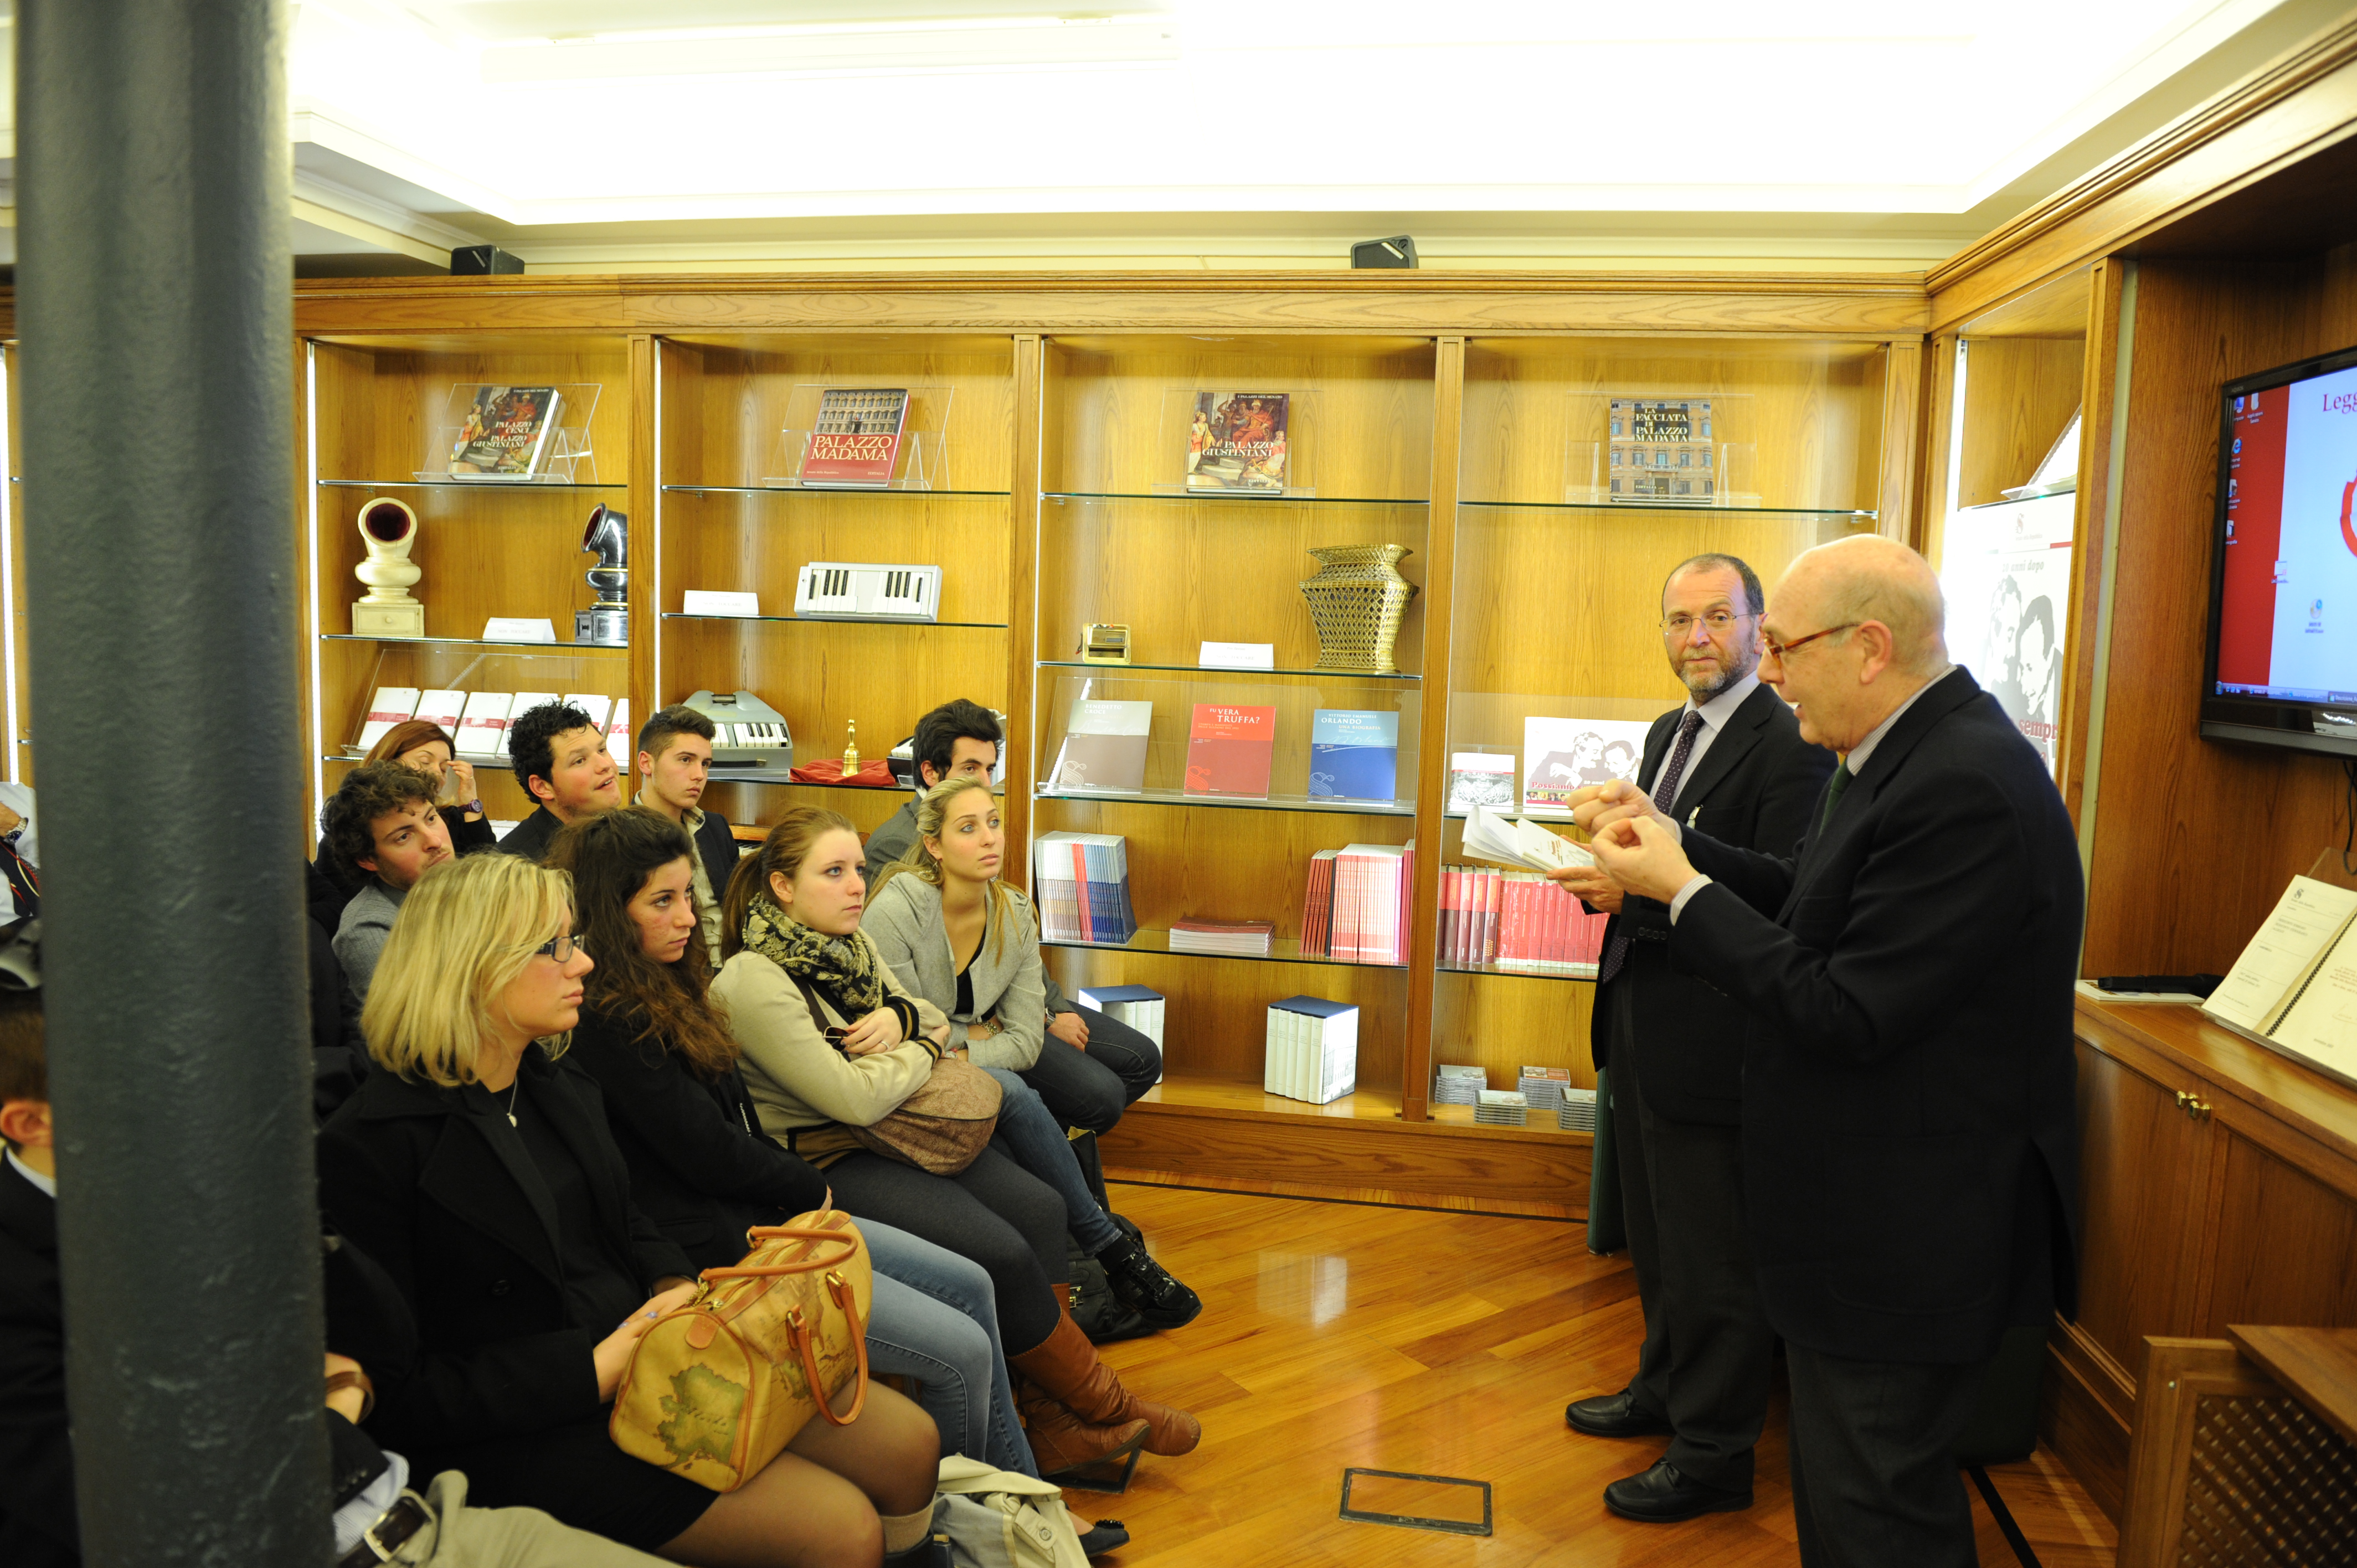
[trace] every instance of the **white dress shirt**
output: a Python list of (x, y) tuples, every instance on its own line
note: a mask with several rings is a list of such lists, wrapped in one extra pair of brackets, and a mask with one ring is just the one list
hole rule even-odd
[[(1742, 703), (1760, 683), (1756, 672), (1748, 674), (1708, 701), (1697, 705), (1691, 696), (1681, 712), (1680, 724), (1685, 714), (1700, 713), (1703, 722), (1694, 737), (1677, 792), (1669, 802), (1659, 802), (1665, 814), (1670, 814), (1688, 782), (1695, 777), (1712, 743)], [(1665, 769), (1670, 753), (1665, 753), (1663, 765)]]

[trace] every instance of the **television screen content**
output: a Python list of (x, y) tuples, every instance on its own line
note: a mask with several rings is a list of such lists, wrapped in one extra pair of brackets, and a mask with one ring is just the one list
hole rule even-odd
[(2202, 717), (2207, 735), (2333, 750), (2357, 749), (2357, 350), (2230, 383), (2224, 390), (2212, 645)]

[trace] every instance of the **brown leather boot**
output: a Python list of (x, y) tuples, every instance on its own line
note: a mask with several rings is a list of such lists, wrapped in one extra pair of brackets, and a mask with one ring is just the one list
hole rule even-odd
[(1105, 1426), (1086, 1422), (1020, 1374), (1015, 1376), (1014, 1396), (1037, 1466), (1043, 1478), (1111, 1461), (1124, 1460), (1143, 1445), (1149, 1429), (1142, 1418)]
[[(1059, 1324), (1047, 1340), (1034, 1348), (1007, 1358), (1010, 1368), (1029, 1379), (1082, 1422), (1110, 1426), (1143, 1419), (1149, 1427), (1144, 1444), (1146, 1452), (1168, 1457), (1190, 1453), (1200, 1442), (1200, 1423), (1189, 1413), (1137, 1398), (1125, 1388), (1117, 1375), (1098, 1359), (1094, 1348), (1065, 1309), (1060, 1309)], [(1057, 1286), (1060, 1308), (1067, 1287)]]

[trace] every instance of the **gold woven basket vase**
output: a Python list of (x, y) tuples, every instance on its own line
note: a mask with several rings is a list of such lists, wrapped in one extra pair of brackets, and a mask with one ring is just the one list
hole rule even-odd
[(1398, 674), (1394, 648), (1406, 607), (1417, 589), (1396, 571), (1396, 564), (1412, 553), (1410, 547), (1394, 544), (1312, 547), (1308, 552), (1321, 564), (1319, 572), (1299, 585), (1308, 606), (1320, 645), (1316, 669), (1383, 674)]

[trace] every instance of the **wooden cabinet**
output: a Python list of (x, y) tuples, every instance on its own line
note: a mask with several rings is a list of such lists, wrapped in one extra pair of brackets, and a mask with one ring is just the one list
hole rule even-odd
[(2130, 1006), (2081, 1001), (2078, 1020), (2081, 1156), (2080, 1310), (2075, 1321), (2056, 1323), (2045, 1434), (2101, 1503), (2117, 1517), (2147, 1337), (2221, 1337), (2236, 1322), (2332, 1327), (2357, 1326), (2357, 1093), (2211, 1023), (2192, 1007)]

